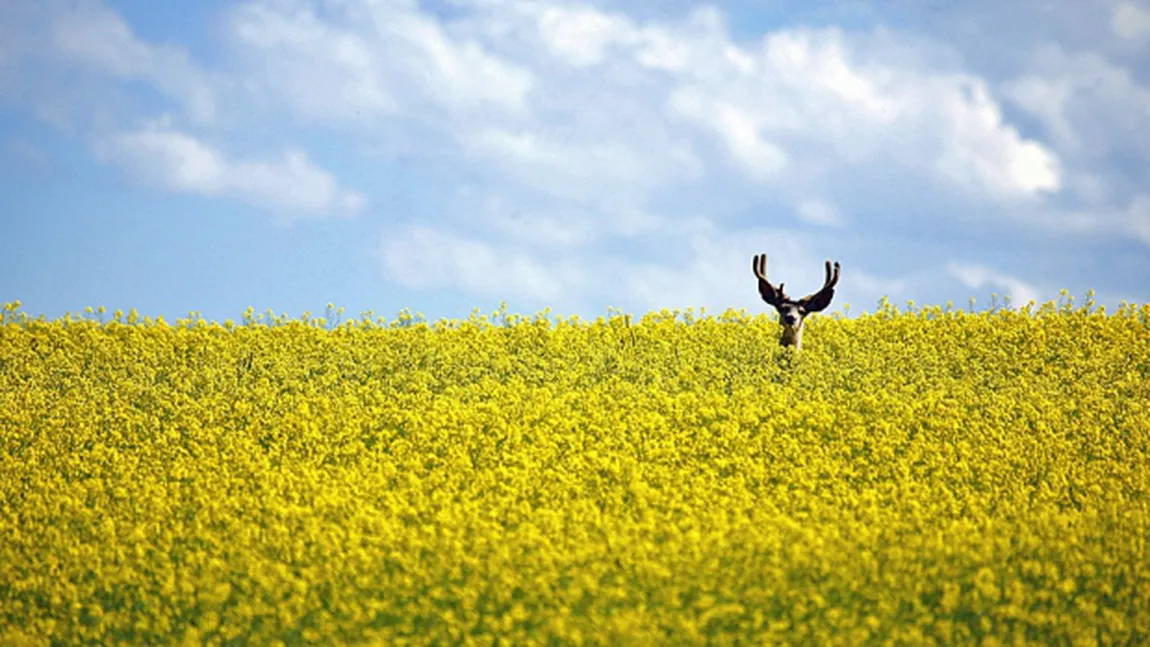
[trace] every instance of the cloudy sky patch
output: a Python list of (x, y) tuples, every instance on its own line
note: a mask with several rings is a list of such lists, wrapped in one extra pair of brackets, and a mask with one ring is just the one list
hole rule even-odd
[[(436, 319), (499, 306), (594, 316), (610, 306), (632, 311), (693, 307), (762, 309), (748, 264), (753, 253), (770, 253), (772, 271), (797, 289), (818, 286), (824, 259), (843, 263), (839, 301), (867, 311), (882, 297), (928, 305), (1008, 293), (1016, 304), (1057, 298), (1059, 290), (1150, 301), (1150, 128), (1150, 6), (1139, 0), (1079, 2), (967, 3), (928, 8), (918, 3), (690, 3), (463, 0), (441, 3), (310, 0), (206, 1), (190, 14), (107, 0), (47, 1), (0, 5), (0, 161), (4, 168), (2, 252), (16, 269), (0, 273), (0, 294), (50, 316), (101, 304), (171, 315), (196, 310), (222, 320), (251, 306), (298, 313), (333, 301), (353, 311), (414, 309)], [(197, 258), (199, 272), (170, 261)]]

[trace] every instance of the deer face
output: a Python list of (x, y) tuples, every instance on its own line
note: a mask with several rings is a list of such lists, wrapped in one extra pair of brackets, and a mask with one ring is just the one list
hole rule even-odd
[(789, 328), (796, 329), (802, 326), (802, 322), (807, 313), (798, 303), (791, 302), (776, 306), (775, 308), (779, 315), (780, 323)]
[(840, 263), (834, 262), (833, 269), (830, 261), (826, 261), (826, 276), (823, 287), (818, 291), (800, 299), (792, 299), (783, 292), (783, 282), (776, 287), (771, 284), (767, 277), (767, 255), (756, 255), (753, 260), (753, 270), (758, 280), (758, 288), (763, 301), (774, 307), (779, 316), (779, 322), (783, 328), (780, 344), (799, 347), (801, 343), (802, 324), (808, 314), (821, 311), (828, 307), (833, 299), (834, 287), (838, 282), (840, 271)]
[(778, 321), (782, 328), (780, 340), (780, 345), (801, 347), (802, 327), (805, 318), (809, 312), (800, 302), (788, 299), (787, 301), (774, 306), (778, 316)]

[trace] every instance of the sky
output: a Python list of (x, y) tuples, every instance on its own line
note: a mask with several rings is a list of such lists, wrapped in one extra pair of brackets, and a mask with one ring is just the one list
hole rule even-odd
[(267, 0), (156, 2), (152, 0), (12, 0), (0, 3), (0, 302), (21, 301), (24, 312), (52, 318), (100, 306), (173, 319), (195, 312), (212, 320), (239, 319), (248, 307), (296, 316), (343, 306), (346, 318), (411, 310), (434, 320), (497, 310), (595, 317), (616, 309), (639, 314), (663, 309), (765, 312), (750, 265), (753, 254), (768, 253), (770, 277), (795, 297), (820, 288), (825, 260), (840, 261), (843, 271), (831, 311), (873, 312), (883, 297), (899, 306), (1047, 302), (1066, 290), (1080, 303), (1090, 289), (1105, 306), (1150, 302), (1150, 0), (886, 0), (882, 2), (608, 0)]

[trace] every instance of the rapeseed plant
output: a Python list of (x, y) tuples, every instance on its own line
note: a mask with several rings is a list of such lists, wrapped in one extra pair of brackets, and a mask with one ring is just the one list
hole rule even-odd
[(48, 322), (6, 305), (0, 327), (0, 644), (826, 644), (1139, 644), (1150, 640), (1150, 307), (1126, 305), (1114, 313), (1069, 302), (979, 313), (881, 303), (878, 312), (850, 318), (826, 315), (808, 322), (801, 357), (778, 345), (777, 323), (765, 316), (661, 311), (637, 318), (616, 311), (595, 320), (497, 313), (432, 323), (406, 310), (391, 322), (369, 312), (348, 321), (330, 304), (325, 317), (246, 313), (239, 324), (208, 322), (195, 313), (176, 321), (99, 311)]

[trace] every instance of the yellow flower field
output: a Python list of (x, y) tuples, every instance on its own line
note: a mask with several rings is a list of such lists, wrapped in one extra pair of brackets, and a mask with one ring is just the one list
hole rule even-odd
[(881, 304), (874, 314), (814, 316), (807, 324), (801, 355), (780, 348), (773, 314), (664, 312), (632, 317), (613, 311), (596, 321), (505, 313), (428, 324), (406, 312), (394, 321), (257, 315), (217, 325), (194, 316), (175, 322), (99, 312), (47, 322), (6, 306), (0, 336), (0, 644), (385, 644), (717, 644), (1147, 644), (1150, 631), (1150, 304), (1109, 312), (1068, 302), (982, 313)]

